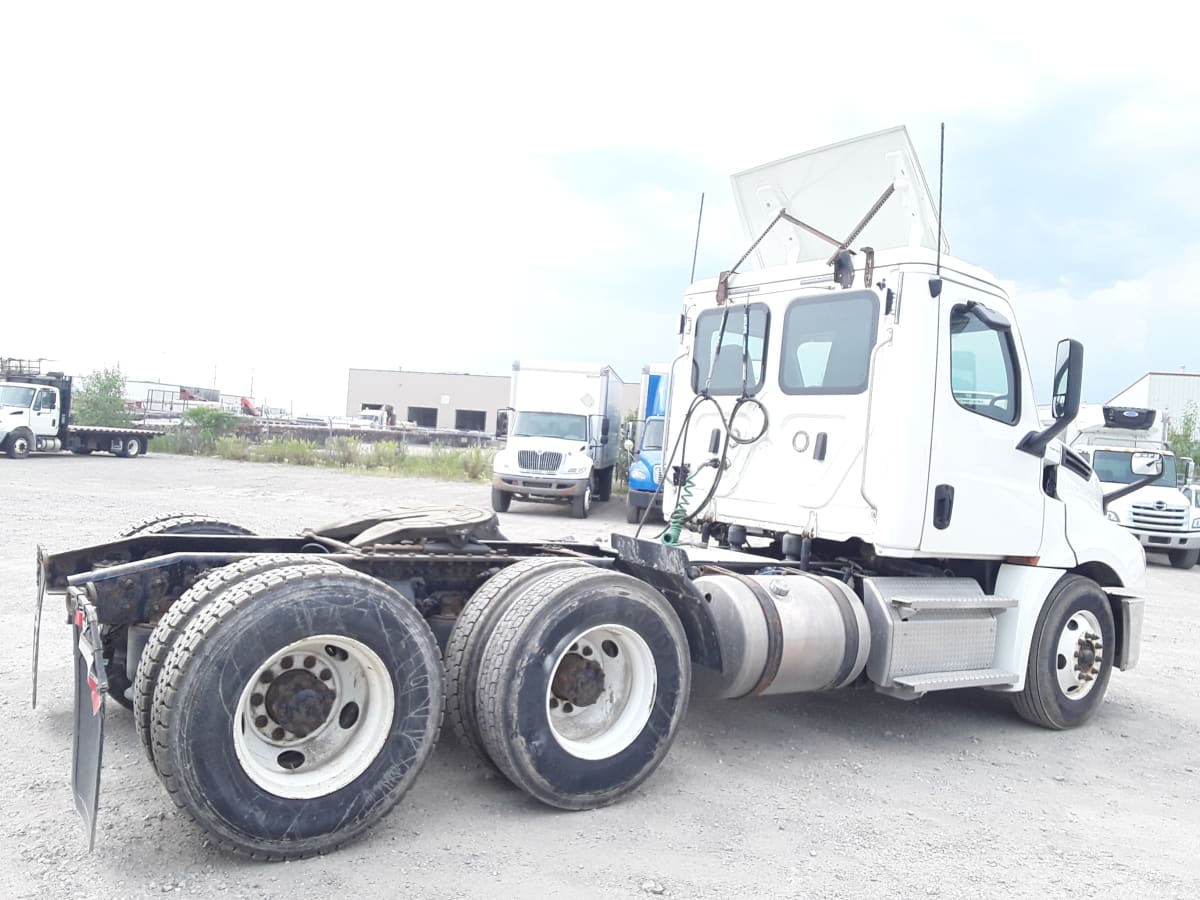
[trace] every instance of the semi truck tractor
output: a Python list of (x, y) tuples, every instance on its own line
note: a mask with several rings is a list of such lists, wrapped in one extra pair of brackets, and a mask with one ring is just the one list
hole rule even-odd
[(506, 437), (506, 445), (493, 457), (492, 508), (499, 513), (508, 511), (513, 499), (534, 502), (568, 502), (573, 518), (587, 518), (593, 501), (609, 501), (619, 446), (618, 439), (622, 416), (623, 383), (611, 365), (541, 361), (518, 361), (513, 364), (509, 407), (497, 413), (497, 437)]
[(163, 430), (148, 428), (85, 426), (72, 425), (72, 378), (60, 372), (42, 373), (38, 361), (0, 359), (0, 448), (12, 459), (23, 459), (34, 453), (57, 453), (67, 450), (80, 455), (101, 451), (127, 458), (143, 455), (154, 437), (164, 434)]
[[(664, 449), (667, 528), (659, 540), (614, 533), (609, 542), (505, 541), (492, 511), (415, 508), (382, 510), (290, 534), (259, 536), (234, 523), (189, 516), (149, 519), (99, 544), (37, 554), (37, 630), (48, 597), (73, 631), (74, 687), (73, 791), (88, 834), (95, 839), (107, 697), (131, 709), (144, 756), (174, 802), (220, 847), (251, 857), (285, 859), (331, 851), (382, 818), (409, 789), (433, 749), (442, 721), (515, 788), (556, 809), (592, 810), (644, 788), (680, 732), (696, 667), (713, 672), (705, 687), (732, 701), (777, 694), (862, 688), (908, 701), (937, 691), (983, 689), (1011, 695), (1016, 715), (1047, 730), (1080, 729), (1100, 711), (1112, 676), (1138, 663), (1146, 560), (1137, 538), (1106, 516), (1098, 475), (1060, 437), (1079, 408), (1082, 346), (1065, 338), (1052, 364), (1052, 422), (1038, 423), (1032, 375), (1012, 301), (992, 274), (948, 255), (906, 132), (896, 129), (745, 173), (734, 184), (761, 269), (741, 274), (738, 264), (688, 287), (683, 298)], [(596, 466), (586, 451), (603, 442), (598, 391), (558, 372), (546, 376), (566, 390), (527, 404), (517, 387), (509, 437), (563, 442), (508, 449), (580, 458), (568, 480)], [(512, 495), (551, 467), (518, 460), (497, 469)], [(1162, 475), (1162, 456), (1148, 452), (1132, 463), (1141, 481)], [(144, 810), (110, 809), (141, 827)], [(577, 430), (549, 434), (555, 422)]]
[(626, 518), (629, 523), (637, 523), (647, 516), (661, 511), (662, 448), (665, 438), (667, 388), (670, 372), (669, 363), (660, 363), (643, 366), (639, 395), (639, 406), (636, 419), (630, 423), (630, 433), (625, 442), (625, 449), (630, 455), (628, 474), (628, 491), (626, 503)]
[(1177, 568), (1192, 568), (1200, 558), (1200, 515), (1179, 486), (1189, 480), (1193, 463), (1190, 459), (1177, 460), (1168, 444), (1168, 422), (1164, 410), (1085, 404), (1071, 430), (1070, 446), (1088, 461), (1095, 470), (1105, 493), (1120, 491), (1138, 479), (1134, 463), (1147, 452), (1163, 457), (1163, 472), (1157, 479), (1135, 491), (1114, 497), (1105, 504), (1107, 517), (1130, 531), (1146, 550), (1166, 553), (1171, 565)]

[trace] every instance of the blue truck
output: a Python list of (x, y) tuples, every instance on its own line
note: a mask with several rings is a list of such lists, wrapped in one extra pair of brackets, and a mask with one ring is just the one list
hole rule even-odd
[(627, 523), (640, 522), (647, 507), (652, 507), (650, 515), (661, 514), (662, 499), (659, 487), (663, 471), (662, 457), (664, 442), (669, 364), (663, 363), (643, 366), (638, 415), (625, 442), (625, 448), (632, 456), (629, 469), (629, 488), (626, 504)]

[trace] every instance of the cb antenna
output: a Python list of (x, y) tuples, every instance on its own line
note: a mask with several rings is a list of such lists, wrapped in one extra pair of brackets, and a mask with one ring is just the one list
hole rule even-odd
[(700, 204), (697, 225), (691, 273), (689, 280), (689, 284), (694, 282), (695, 271), (698, 251), (698, 244), (700, 233), (704, 204), (704, 193), (702, 192), (700, 200)]
[(943, 239), (942, 220), (944, 169), (945, 125), (942, 121), (940, 131), (939, 185), (937, 220), (937, 257), (935, 278), (930, 279), (929, 285), (931, 297), (935, 298), (939, 296), (942, 288), (942, 281), (940, 277), (940, 261)]

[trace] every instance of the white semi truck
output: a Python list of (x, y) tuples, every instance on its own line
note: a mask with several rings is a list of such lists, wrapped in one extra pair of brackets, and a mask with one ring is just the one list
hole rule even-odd
[(620, 450), (618, 437), (622, 418), (623, 382), (610, 365), (541, 361), (518, 361), (513, 364), (509, 407), (497, 413), (497, 437), (507, 437), (506, 446), (493, 457), (492, 506), (496, 512), (508, 512), (512, 499), (539, 502), (569, 502), (572, 517), (587, 518), (593, 500), (606, 502), (611, 496), (615, 464)]
[(1099, 478), (1104, 492), (1115, 492), (1139, 479), (1133, 463), (1147, 452), (1163, 457), (1163, 471), (1159, 478), (1135, 491), (1115, 497), (1106, 503), (1106, 516), (1129, 530), (1146, 550), (1166, 553), (1172, 566), (1185, 569), (1193, 567), (1200, 558), (1200, 516), (1179, 485), (1190, 480), (1193, 463), (1190, 459), (1178, 460), (1169, 448), (1167, 418), (1164, 410), (1084, 404), (1069, 434), (1070, 446), (1088, 460)]
[[(1018, 716), (1051, 730), (1081, 727), (1100, 710), (1112, 674), (1138, 663), (1146, 559), (1136, 538), (1105, 515), (1098, 476), (1059, 436), (1079, 409), (1082, 346), (1065, 339), (1053, 363), (1053, 424), (1041, 426), (1014, 307), (993, 275), (938, 252), (938, 229), (907, 134), (898, 129), (754, 171), (734, 181), (762, 269), (698, 281), (684, 297), (664, 452), (668, 527), (661, 540), (616, 534), (604, 543), (503, 540), (491, 511), (395, 509), (289, 535), (258, 537), (229, 523), (170, 517), (148, 521), (111, 542), (38, 556), (38, 620), (46, 596), (62, 595), (75, 640), (74, 792), (88, 831), (95, 836), (106, 696), (122, 689), (147, 758), (173, 800), (220, 846), (244, 855), (281, 860), (330, 851), (359, 834), (399, 802), (429, 757), (444, 713), (461, 740), (520, 790), (551, 806), (571, 810), (603, 807), (643, 785), (666, 755), (685, 715), (694, 666), (714, 671), (716, 689), (727, 699), (855, 687), (906, 699), (949, 689), (982, 688), (1011, 695)], [(603, 429), (549, 436), (580, 457)], [(510, 440), (549, 429), (522, 427), (521, 414), (544, 410), (516, 402)], [(1162, 474), (1162, 457), (1149, 452), (1135, 463), (1145, 480)]]

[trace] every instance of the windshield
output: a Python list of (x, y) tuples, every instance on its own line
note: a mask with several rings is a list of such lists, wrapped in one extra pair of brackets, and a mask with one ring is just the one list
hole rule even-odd
[[(1143, 476), (1135, 475), (1132, 470), (1133, 452), (1097, 450), (1093, 455), (1093, 468), (1101, 482), (1127, 484), (1140, 480)], [(1174, 456), (1163, 455), (1163, 473), (1152, 484), (1176, 487), (1176, 461)]]
[(661, 450), (663, 446), (663, 440), (665, 423), (665, 419), (654, 417), (646, 420), (644, 432), (641, 445), (643, 450)]
[(0, 405), (6, 405), (27, 408), (31, 407), (36, 388), (29, 387), (8, 385), (9, 386), (0, 386)]
[(580, 441), (587, 441), (587, 421), (585, 416), (559, 413), (535, 412), (517, 412), (511, 434), (515, 436), (535, 436), (559, 438)]

